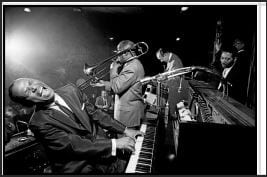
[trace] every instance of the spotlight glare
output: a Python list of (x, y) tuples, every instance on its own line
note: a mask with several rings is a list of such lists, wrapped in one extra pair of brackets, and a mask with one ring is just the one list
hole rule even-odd
[(76, 8), (78, 7), (72, 9), (74, 10), (72, 11), (77, 12), (82, 12), (82, 9), (80, 8)]
[(24, 11), (28, 13), (32, 12), (31, 11), (31, 9), (29, 8), (24, 8)]
[(5, 44), (5, 55), (11, 59), (12, 60), (19, 60), (24, 57), (29, 55), (29, 54), (33, 52), (32, 48), (32, 44), (29, 41), (29, 39), (23, 36), (19, 35), (15, 35), (10, 38), (7, 38)]
[(189, 7), (183, 7), (182, 6), (181, 11), (185, 11), (188, 10)]
[(176, 41), (180, 41), (180, 38), (178, 37), (177, 36)]

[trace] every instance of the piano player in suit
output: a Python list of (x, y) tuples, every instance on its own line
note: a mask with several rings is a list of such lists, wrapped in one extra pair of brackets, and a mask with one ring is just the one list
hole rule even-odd
[[(113, 119), (107, 114), (98, 109), (95, 109), (94, 106), (86, 101), (86, 96), (73, 84), (69, 84), (54, 91), (53, 89), (46, 84), (38, 80), (29, 78), (20, 78), (13, 81), (9, 88), (9, 97), (15, 102), (28, 106), (35, 106), (35, 113), (29, 122), (31, 129), (36, 137), (44, 146), (51, 164), (53, 173), (98, 173), (120, 173), (124, 172), (126, 163), (123, 159), (118, 156), (120, 150), (134, 151), (135, 137), (140, 134), (144, 134), (139, 131), (129, 129), (119, 122)], [(124, 134), (123, 138), (115, 139), (110, 139), (106, 137), (102, 128), (112, 131), (119, 134)]]
[[(236, 54), (232, 47), (228, 46), (224, 46), (221, 54), (220, 61), (223, 69), (222, 76), (231, 85), (228, 85), (228, 95), (243, 104), (245, 104), (246, 98), (246, 93), (248, 76), (249, 70), (248, 70), (241, 65), (236, 56)], [(222, 90), (222, 84), (220, 83), (218, 87), (218, 89)]]

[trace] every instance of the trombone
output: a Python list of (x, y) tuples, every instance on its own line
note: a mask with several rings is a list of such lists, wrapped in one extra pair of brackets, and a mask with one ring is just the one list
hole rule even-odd
[[(108, 72), (103, 73), (104, 69), (105, 70), (107, 69), (105, 68), (100, 69), (101, 66), (110, 61), (114, 61), (119, 62), (117, 61), (117, 57), (118, 57), (128, 52), (130, 52), (131, 53), (133, 57), (129, 58), (128, 60), (123, 63), (120, 64), (122, 64), (126, 63), (147, 53), (149, 48), (147, 44), (148, 43), (142, 42), (137, 42), (139, 43), (135, 43), (132, 47), (119, 52), (116, 54), (108, 58), (97, 64), (89, 66), (86, 62), (84, 65), (83, 71), (88, 77), (89, 75), (89, 79), (87, 80), (78, 87), (82, 90), (83, 90), (90, 86), (91, 85), (96, 83), (110, 73)], [(114, 60), (115, 57), (116, 59)]]
[(145, 84), (150, 82), (153, 81), (157, 81), (162, 82), (176, 78), (176, 77), (184, 75), (188, 73), (191, 73), (195, 71), (202, 71), (213, 74), (214, 75), (221, 79), (223, 79), (220, 74), (206, 67), (200, 66), (189, 66), (191, 67), (186, 67), (180, 68), (173, 70), (161, 73), (154, 76), (144, 78), (138, 81), (142, 84)]

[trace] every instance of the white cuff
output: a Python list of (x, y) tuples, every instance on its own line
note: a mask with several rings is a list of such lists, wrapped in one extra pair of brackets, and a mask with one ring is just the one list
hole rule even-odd
[(127, 127), (125, 127), (125, 129), (123, 133), (126, 134)]
[(112, 151), (111, 155), (114, 156), (116, 156), (116, 140), (115, 139), (111, 139), (112, 143)]

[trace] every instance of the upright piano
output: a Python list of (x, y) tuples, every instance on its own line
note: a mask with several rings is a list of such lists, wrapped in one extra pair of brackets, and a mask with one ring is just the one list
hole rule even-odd
[(190, 95), (190, 108), (193, 115), (193, 121), (183, 121), (178, 117), (173, 119), (169, 117), (167, 127), (164, 126), (164, 110), (161, 110), (157, 116), (156, 123), (149, 125), (142, 125), (141, 130), (147, 133), (144, 137), (138, 137), (136, 145), (136, 151), (131, 157), (125, 172), (130, 173), (174, 174), (238, 174), (256, 174), (257, 166), (257, 133), (255, 125), (255, 112), (231, 98), (223, 96), (220, 92), (213, 88), (207, 83), (192, 80), (189, 82), (190, 88), (188, 88)]
[(177, 168), (176, 173), (183, 174), (256, 174), (257, 166), (257, 130), (255, 124), (255, 119), (256, 115), (254, 111), (243, 105), (230, 97), (224, 95), (220, 92), (212, 87), (207, 83), (201, 81), (191, 80), (189, 83), (189, 90), (191, 98), (190, 108), (193, 116), (193, 121), (181, 121), (180, 119), (172, 121), (175, 148), (176, 150), (176, 159), (173, 168)]

